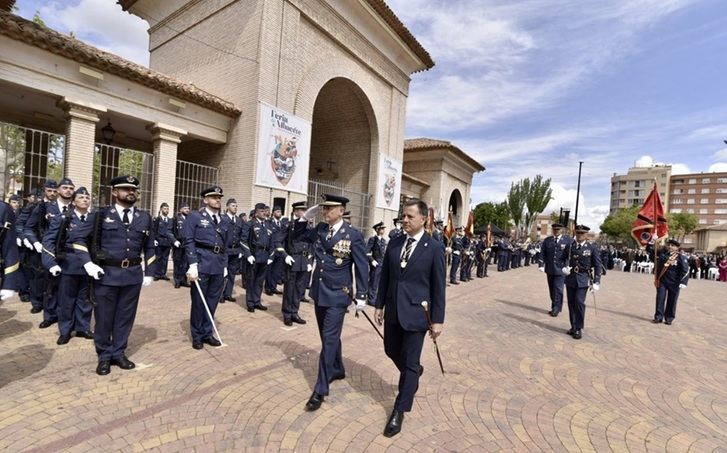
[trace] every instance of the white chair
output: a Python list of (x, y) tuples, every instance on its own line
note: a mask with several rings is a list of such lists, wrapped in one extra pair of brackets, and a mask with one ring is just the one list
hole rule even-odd
[(708, 270), (708, 279), (711, 280), (716, 280), (718, 275), (718, 268), (713, 267)]

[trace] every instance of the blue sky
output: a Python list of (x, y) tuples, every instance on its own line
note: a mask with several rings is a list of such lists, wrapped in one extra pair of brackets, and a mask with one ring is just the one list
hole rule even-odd
[[(438, 63), (431, 71), (413, 75), (408, 105), (407, 137), (425, 136), (450, 140), (487, 166), (487, 171), (475, 176), (471, 202), (503, 200), (512, 181), (539, 173), (553, 180), (555, 198), (549, 207), (574, 206), (578, 160), (584, 160), (580, 219), (596, 227), (608, 212), (609, 182), (613, 172), (623, 173), (638, 160), (640, 166), (655, 162), (674, 164), (676, 173), (727, 170), (727, 103), (727, 2), (722, 0), (388, 0), (394, 10)], [(111, 0), (19, 1), (20, 14), (30, 18), (37, 9), (49, 26), (65, 32), (73, 30), (78, 38), (143, 64), (148, 63), (146, 23), (126, 13)]]

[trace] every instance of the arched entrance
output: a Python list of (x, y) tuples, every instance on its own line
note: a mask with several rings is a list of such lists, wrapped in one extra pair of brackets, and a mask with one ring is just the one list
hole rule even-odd
[(376, 124), (370, 102), (359, 86), (349, 79), (338, 77), (330, 80), (323, 85), (315, 101), (312, 118), (311, 152), (309, 176), (309, 194), (310, 202), (320, 201), (320, 193), (339, 193), (350, 199), (348, 208), (351, 212), (352, 224), (359, 227), (368, 225), (371, 196), (369, 192), (369, 177), (371, 168), (371, 157), (377, 142)]
[(451, 194), (449, 200), (448, 206), (448, 210), (453, 213), (453, 217), (456, 221), (462, 209), (462, 195), (458, 189), (454, 189)]

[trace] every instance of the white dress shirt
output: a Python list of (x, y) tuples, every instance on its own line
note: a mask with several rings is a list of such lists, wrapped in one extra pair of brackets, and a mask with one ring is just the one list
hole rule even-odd
[[(416, 247), (419, 243), (424, 233), (424, 229), (423, 228), (420, 232), (413, 236), (406, 235), (407, 241), (409, 238), (413, 238), (414, 240), (411, 247), (411, 252), (409, 256), (409, 260), (413, 254)], [(400, 257), (401, 258), (403, 258), (406, 248), (406, 242), (405, 240)]]
[[(119, 216), (122, 220), (123, 222), (124, 209), (127, 209), (122, 206), (118, 204), (115, 204), (114, 206)], [(133, 206), (129, 208), (129, 219), (130, 223), (133, 221), (134, 209), (135, 209)]]

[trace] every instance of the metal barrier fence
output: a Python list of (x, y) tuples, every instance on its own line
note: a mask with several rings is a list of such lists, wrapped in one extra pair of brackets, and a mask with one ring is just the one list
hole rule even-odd
[(354, 191), (346, 188), (345, 184), (329, 181), (310, 179), (308, 185), (308, 200), (309, 206), (321, 202), (321, 195), (325, 193), (340, 195), (350, 199), (346, 209), (351, 212), (351, 224), (365, 234), (368, 228), (370, 228), (369, 222), (370, 212), (370, 204), (371, 194)]
[(199, 208), (201, 203), (200, 192), (204, 189), (213, 185), (218, 185), (219, 172), (219, 168), (178, 160), (176, 166), (176, 174), (174, 198), (174, 205), (172, 209), (178, 209), (182, 202), (188, 203), (191, 209), (195, 209)]
[(41, 187), (47, 178), (59, 181), (63, 175), (63, 166), (65, 150), (65, 136), (48, 132), (0, 122), (0, 191), (3, 197), (13, 194), (20, 194), (24, 196), (35, 188)]
[(140, 179), (140, 189), (136, 206), (150, 212), (155, 216), (155, 209), (152, 205), (154, 155), (150, 153), (103, 144), (96, 143), (94, 155), (93, 189), (94, 205), (103, 206), (110, 204), (112, 200), (109, 182), (113, 178), (120, 175), (131, 175)]

